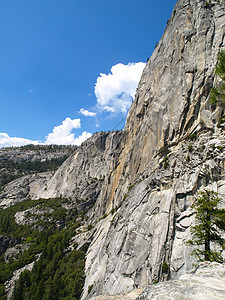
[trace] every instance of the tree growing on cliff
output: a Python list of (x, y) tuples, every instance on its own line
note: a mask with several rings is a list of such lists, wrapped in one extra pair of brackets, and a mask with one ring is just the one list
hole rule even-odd
[(213, 261), (222, 262), (223, 260), (220, 252), (212, 251), (211, 247), (211, 243), (217, 243), (222, 247), (224, 244), (224, 240), (221, 236), (221, 232), (225, 230), (225, 209), (218, 208), (218, 203), (219, 205), (222, 201), (217, 192), (212, 191), (204, 190), (206, 191), (201, 191), (195, 199), (191, 207), (195, 212), (195, 218), (196, 224), (191, 227), (192, 239), (187, 242), (192, 245), (203, 246), (202, 250), (198, 248), (193, 250), (192, 254), (197, 256), (199, 261)]
[(218, 59), (217, 64), (215, 70), (215, 74), (219, 76), (221, 80), (221, 83), (218, 85), (213, 87), (210, 92), (210, 103), (213, 105), (219, 104), (225, 107), (225, 51), (221, 51), (218, 55)]

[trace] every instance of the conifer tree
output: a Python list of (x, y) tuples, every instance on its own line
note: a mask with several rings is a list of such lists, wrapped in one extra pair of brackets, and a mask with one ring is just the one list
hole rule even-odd
[(225, 51), (221, 51), (218, 55), (218, 59), (217, 64), (215, 70), (215, 74), (219, 76), (221, 80), (221, 82), (216, 88), (216, 86), (211, 89), (210, 94), (210, 103), (213, 105), (219, 104), (225, 107)]
[(196, 224), (191, 227), (192, 239), (188, 241), (189, 244), (194, 245), (203, 246), (203, 249), (197, 249), (193, 250), (192, 254), (197, 256), (199, 261), (215, 261), (222, 262), (223, 260), (220, 252), (212, 251), (211, 246), (211, 242), (219, 244), (222, 247), (224, 244), (224, 240), (221, 236), (221, 232), (225, 230), (225, 209), (218, 208), (218, 204), (222, 203), (222, 200), (215, 191), (204, 190), (206, 191), (201, 191), (195, 199), (191, 207), (195, 212), (195, 218)]

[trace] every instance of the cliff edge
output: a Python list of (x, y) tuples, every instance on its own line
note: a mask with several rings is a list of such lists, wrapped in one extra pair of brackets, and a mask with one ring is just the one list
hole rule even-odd
[[(225, 148), (224, 127), (217, 128), (217, 121), (223, 113), (222, 108), (211, 109), (208, 99), (210, 90), (216, 80), (214, 73), (218, 52), (225, 47), (225, 1), (213, 1), (209, 4), (202, 0), (178, 0), (164, 33), (159, 43), (146, 66), (139, 84), (135, 99), (129, 111), (125, 127), (115, 154), (115, 158), (107, 180), (103, 186), (100, 197), (95, 206), (95, 215), (108, 213), (108, 217), (95, 226), (96, 232), (88, 251), (86, 266), (86, 278), (83, 299), (87, 299), (95, 295), (113, 295), (131, 291), (136, 288), (141, 288), (156, 280), (165, 280), (169, 278), (176, 278), (191, 269), (194, 260), (191, 256), (191, 249), (184, 242), (190, 238), (190, 225), (195, 221), (190, 207), (193, 198), (199, 189), (207, 187), (220, 193), (221, 197), (225, 197), (225, 179), (224, 174)], [(168, 272), (164, 275), (162, 267), (164, 261), (168, 266)], [(89, 294), (88, 286), (93, 286)]]

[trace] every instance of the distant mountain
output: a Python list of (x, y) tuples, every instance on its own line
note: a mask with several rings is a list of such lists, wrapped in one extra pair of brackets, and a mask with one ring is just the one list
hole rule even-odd
[(6, 184), (17, 178), (24, 176), (24, 175), (56, 170), (70, 154), (76, 150), (76, 146), (40, 145), (28, 145), (26, 146), (20, 147), (0, 148), (0, 189)]

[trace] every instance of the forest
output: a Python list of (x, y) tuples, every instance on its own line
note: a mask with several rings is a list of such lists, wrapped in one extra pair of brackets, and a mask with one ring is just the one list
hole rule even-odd
[[(78, 228), (80, 227), (84, 213), (80, 215), (67, 199), (56, 198), (52, 199), (26, 200), (6, 209), (0, 211), (0, 235), (9, 237), (11, 242), (10, 248), (21, 247), (19, 252), (6, 259), (6, 253), (1, 250), (0, 263), (0, 300), (7, 299), (4, 283), (12, 277), (14, 271), (34, 262), (32, 271), (24, 270), (16, 283), (11, 299), (79, 299), (84, 282), (84, 275), (85, 253), (88, 247), (88, 243), (78, 250), (76, 248), (76, 244), (69, 248), (71, 238), (75, 236)], [(19, 224), (15, 220), (15, 213), (23, 211), (25, 220), (23, 225)], [(63, 208), (63, 204), (71, 205), (71, 209), (67, 209)]]

